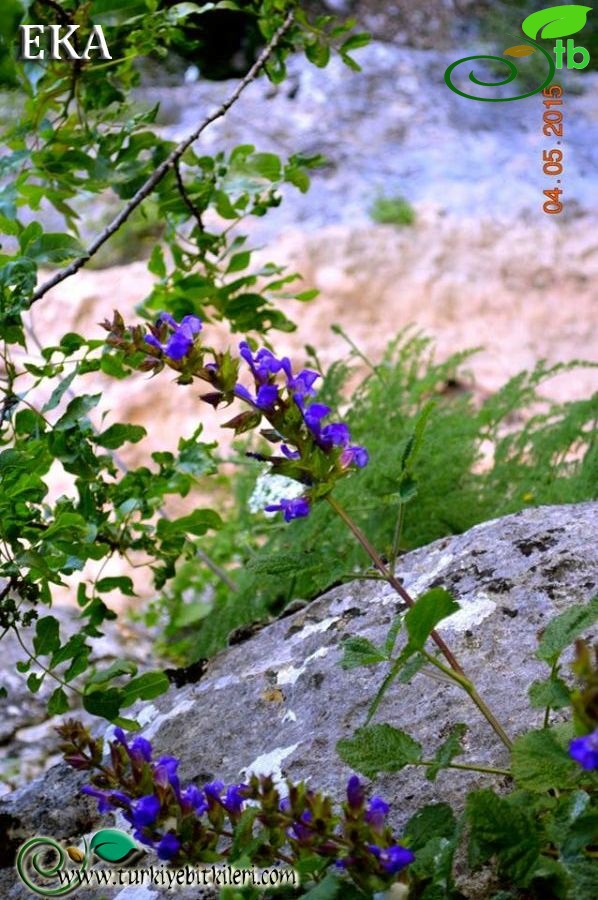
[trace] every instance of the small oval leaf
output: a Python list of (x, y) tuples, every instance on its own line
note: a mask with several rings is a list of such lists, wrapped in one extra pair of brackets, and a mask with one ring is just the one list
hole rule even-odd
[(133, 852), (138, 849), (134, 840), (127, 834), (117, 829), (103, 829), (95, 833), (90, 843), (91, 850), (101, 859), (108, 862), (121, 862)]
[(504, 55), (515, 57), (525, 57), (530, 55), (535, 52), (535, 49), (528, 45), (517, 45), (506, 49), (507, 50), (503, 51)]
[(522, 31), (529, 37), (533, 39), (539, 37), (547, 39), (559, 38), (572, 35), (582, 30), (586, 23), (588, 13), (592, 8), (580, 5), (570, 4), (544, 9), (531, 14), (522, 22)]

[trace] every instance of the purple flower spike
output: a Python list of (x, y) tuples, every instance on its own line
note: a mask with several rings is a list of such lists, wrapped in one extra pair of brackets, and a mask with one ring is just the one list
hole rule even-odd
[(287, 385), (288, 389), (294, 396), (295, 400), (302, 399), (306, 396), (312, 396), (316, 393), (313, 388), (313, 384), (320, 376), (318, 372), (306, 369), (301, 371), (297, 376), (287, 376)]
[(207, 810), (208, 806), (203, 792), (195, 785), (190, 785), (181, 792), (181, 804), (194, 810), (196, 815), (200, 816)]
[(207, 797), (219, 801), (223, 790), (225, 786), (221, 780), (215, 780), (214, 782), (208, 783), (204, 785), (204, 791)]
[(282, 499), (279, 504), (273, 504), (265, 507), (265, 511), (270, 512), (283, 512), (285, 521), (289, 522), (296, 518), (308, 517), (310, 511), (310, 507), (308, 499), (304, 497), (293, 499)]
[(341, 465), (347, 467), (352, 464), (354, 464), (359, 468), (365, 467), (369, 461), (369, 456), (368, 452), (364, 447), (356, 446), (352, 446), (346, 448), (341, 455), (340, 459)]
[(388, 848), (381, 848), (375, 845), (367, 845), (371, 853), (378, 859), (383, 870), (388, 874), (396, 874), (410, 864), (415, 861), (415, 855), (409, 850), (399, 845), (395, 845)]
[(365, 820), (375, 831), (382, 831), (385, 824), (385, 819), (390, 809), (389, 805), (381, 798), (375, 795), (371, 800), (365, 815)]
[(350, 440), (350, 434), (348, 426), (343, 423), (334, 423), (326, 426), (321, 430), (320, 437), (321, 443), (327, 447), (337, 446), (342, 447), (346, 447)]
[(247, 787), (243, 784), (238, 785), (232, 785), (228, 787), (225, 797), (221, 802), (225, 810), (231, 814), (240, 814), (243, 809), (245, 799), (241, 792)]
[(584, 770), (594, 770), (598, 769), (598, 728), (592, 733), (572, 740), (569, 745), (569, 754)]
[(129, 754), (131, 758), (140, 761), (150, 762), (152, 754), (152, 745), (148, 740), (138, 735), (133, 741), (131, 745)]
[(171, 860), (178, 852), (181, 846), (180, 842), (176, 836), (168, 832), (160, 841), (156, 848), (158, 857), (165, 861)]

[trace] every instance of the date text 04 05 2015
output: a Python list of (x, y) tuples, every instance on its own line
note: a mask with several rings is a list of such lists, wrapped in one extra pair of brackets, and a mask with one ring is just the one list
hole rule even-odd
[(563, 135), (563, 114), (561, 109), (563, 90), (560, 85), (555, 84), (543, 90), (545, 110), (543, 114), (543, 134), (549, 137), (554, 136), (557, 140), (557, 148), (543, 151), (543, 171), (545, 175), (556, 178), (556, 187), (544, 190), (543, 194), (548, 198), (543, 205), (544, 212), (548, 214), (557, 214), (563, 211), (563, 204), (560, 198), (563, 193), (560, 176), (563, 171), (563, 152), (560, 148)]

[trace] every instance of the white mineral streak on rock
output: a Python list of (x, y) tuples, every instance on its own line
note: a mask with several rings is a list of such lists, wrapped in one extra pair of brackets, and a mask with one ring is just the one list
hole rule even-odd
[(331, 625), (339, 620), (340, 616), (329, 616), (318, 622), (310, 623), (305, 625), (290, 638), (290, 643), (296, 643), (304, 640), (312, 634), (326, 631)]
[(297, 722), (297, 715), (292, 709), (288, 709), (282, 718), (282, 723), (289, 722)]
[(460, 599), (459, 602), (461, 607), (459, 611), (444, 619), (438, 626), (440, 630), (445, 631), (463, 632), (476, 626), (493, 613), (496, 608), (496, 604), (486, 593), (480, 592), (471, 600), (466, 600)]
[(310, 662), (317, 658), (325, 657), (328, 653), (330, 648), (326, 647), (322, 647), (306, 658), (302, 665), (298, 667), (291, 665), (279, 671), (277, 677), (277, 685), (294, 684), (305, 671)]
[(156, 891), (152, 891), (148, 888), (143, 886), (130, 886), (125, 888), (116, 895), (115, 895), (114, 900), (152, 900), (160, 895)]
[(181, 717), (195, 707), (195, 701), (191, 699), (187, 699), (179, 702), (171, 709), (167, 712), (154, 718), (144, 732), (144, 736), (149, 740), (153, 738), (164, 722), (170, 719)]
[(271, 775), (281, 795), (285, 795), (285, 782), (281, 767), (284, 760), (293, 753), (299, 746), (299, 742), (284, 748), (278, 747), (257, 757), (250, 765), (240, 770), (241, 776), (247, 781), (252, 775), (261, 776)]

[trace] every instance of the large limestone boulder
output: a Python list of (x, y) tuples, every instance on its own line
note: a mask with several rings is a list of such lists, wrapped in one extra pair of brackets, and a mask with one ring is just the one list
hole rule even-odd
[[(279, 778), (303, 779), (339, 797), (350, 773), (336, 753), (335, 744), (363, 723), (369, 701), (384, 672), (380, 669), (343, 670), (339, 664), (346, 635), (362, 635), (381, 643), (400, 605), (397, 595), (381, 581), (355, 582), (333, 589), (299, 612), (270, 624), (245, 642), (228, 648), (211, 661), (201, 680), (174, 690), (138, 710), (144, 733), (159, 752), (176, 753), (181, 759), (182, 778), (201, 783), (216, 777), (235, 781), (251, 773), (274, 773)], [(529, 707), (526, 688), (547, 671), (534, 656), (538, 636), (550, 618), (572, 604), (590, 599), (596, 588), (598, 566), (594, 538), (598, 504), (585, 504), (532, 509), (475, 527), (463, 535), (443, 539), (401, 558), (398, 571), (408, 589), (416, 597), (433, 585), (452, 590), (462, 609), (439, 629), (507, 731), (514, 736), (529, 727), (540, 727), (542, 713)], [(98, 818), (88, 800), (76, 792), (85, 779), (61, 764), (32, 784), (0, 800), (0, 828), (5, 837), (0, 850), (0, 891), (13, 900), (27, 895), (14, 881), (12, 858), (20, 841), (36, 832), (75, 841), (98, 825)], [(440, 684), (420, 672), (409, 685), (395, 685), (381, 706), (377, 718), (410, 732), (427, 748), (436, 749), (456, 721), (467, 723), (467, 760), (499, 767), (507, 762), (506, 751), (461, 691), (449, 683)], [(490, 776), (444, 770), (433, 784), (425, 780), (418, 769), (380, 777), (375, 790), (392, 802), (393, 824), (399, 828), (419, 805), (442, 798), (460, 808), (470, 786), (506, 786)], [(472, 887), (470, 898), (485, 896)], [(122, 900), (132, 895), (121, 891)]]

